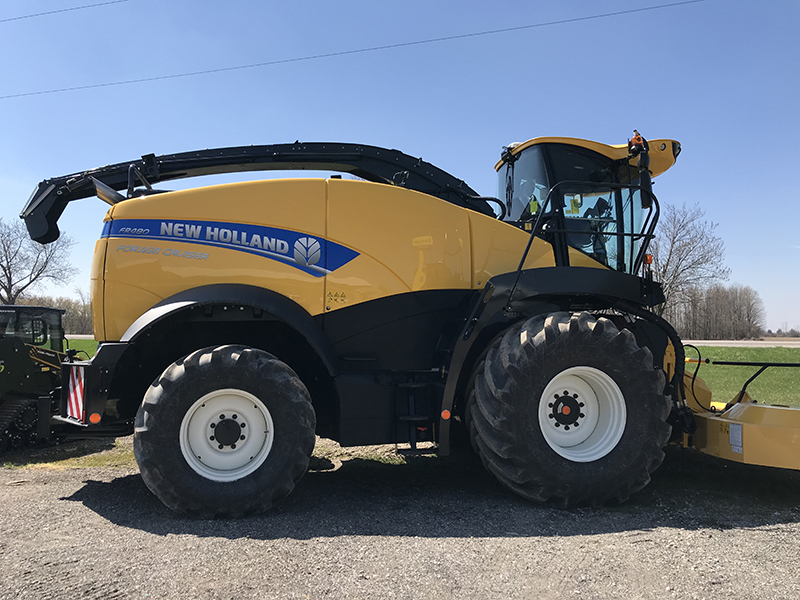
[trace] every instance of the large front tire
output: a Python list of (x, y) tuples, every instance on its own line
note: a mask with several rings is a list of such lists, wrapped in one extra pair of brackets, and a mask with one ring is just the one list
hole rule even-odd
[(661, 464), (670, 429), (666, 422), (671, 402), (664, 394), (664, 376), (654, 365), (650, 350), (638, 346), (632, 332), (618, 329), (611, 321), (585, 313), (573, 314), (564, 312), (535, 317), (508, 331), (499, 344), (477, 365), (467, 405), (472, 440), (486, 468), (505, 486), (527, 499), (566, 508), (581, 504), (598, 504), (623, 501), (650, 481), (650, 474)]
[(288, 495), (305, 472), (315, 443), (315, 416), (307, 389), (287, 365), (264, 351), (242, 346), (223, 346), (199, 350), (169, 366), (148, 390), (136, 417), (134, 452), (145, 484), (168, 507), (178, 512), (206, 518), (242, 516), (266, 511), (276, 501)]

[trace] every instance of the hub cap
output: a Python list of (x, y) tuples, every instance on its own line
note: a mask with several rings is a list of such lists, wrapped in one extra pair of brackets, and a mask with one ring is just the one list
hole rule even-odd
[(626, 425), (626, 408), (624, 396), (614, 380), (604, 372), (592, 367), (581, 366), (568, 369), (555, 376), (546, 387), (539, 402), (539, 423), (544, 439), (552, 449), (562, 457), (575, 462), (590, 462), (601, 458), (613, 450), (621, 438)]
[(273, 421), (267, 408), (253, 395), (246, 391), (235, 389), (225, 389), (214, 391), (202, 397), (188, 410), (181, 423), (180, 438), (181, 451), (189, 466), (196, 472), (207, 479), (223, 482), (235, 481), (248, 475), (260, 467), (269, 455), (274, 439)]

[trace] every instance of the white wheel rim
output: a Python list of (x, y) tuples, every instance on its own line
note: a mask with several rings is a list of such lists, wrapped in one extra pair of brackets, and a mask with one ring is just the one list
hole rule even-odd
[(258, 469), (269, 455), (274, 439), (273, 421), (268, 410), (256, 396), (240, 389), (221, 389), (209, 393), (198, 399), (186, 413), (181, 423), (180, 436), (181, 451), (189, 466), (198, 474), (213, 481), (228, 482), (243, 478)]
[(619, 442), (624, 432), (626, 423), (626, 405), (624, 396), (614, 380), (604, 372), (589, 366), (580, 366), (567, 369), (555, 376), (546, 387), (539, 402), (539, 423), (544, 439), (558, 455), (575, 462), (591, 462), (606, 456)]

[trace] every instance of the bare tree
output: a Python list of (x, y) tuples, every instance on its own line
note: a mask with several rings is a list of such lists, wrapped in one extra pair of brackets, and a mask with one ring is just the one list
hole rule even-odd
[(724, 266), (724, 242), (715, 233), (718, 224), (706, 220), (704, 211), (698, 206), (688, 207), (684, 206), (678, 207), (666, 205), (656, 230), (656, 237), (651, 245), (651, 250), (656, 279), (662, 283), (666, 299), (665, 303), (655, 309), (661, 315), (669, 313), (672, 306), (680, 303), (682, 296), (691, 288), (703, 289), (714, 283), (728, 279), (729, 269)]
[(77, 286), (74, 291), (78, 298), (27, 295), (19, 300), (19, 304), (31, 305), (58, 308), (67, 310), (63, 318), (63, 326), (66, 334), (93, 334), (91, 306), (89, 294)]
[(0, 304), (15, 304), (22, 294), (33, 292), (44, 283), (66, 284), (76, 275), (77, 269), (70, 264), (69, 253), (75, 242), (63, 233), (56, 241), (46, 245), (41, 245), (31, 240), (22, 221), (7, 223), (0, 218)]
[(743, 338), (751, 338), (756, 337), (762, 334), (766, 323), (766, 313), (764, 305), (757, 291), (747, 286), (734, 286), (733, 289), (736, 295), (736, 314), (735, 316), (738, 327), (737, 333)]
[(73, 332), (79, 334), (93, 334), (93, 325), (91, 303), (91, 298), (89, 293), (76, 286), (75, 291), (79, 298), (74, 302), (72, 319), (70, 325)]
[(673, 324), (682, 336), (695, 339), (737, 339), (752, 338), (761, 335), (765, 324), (765, 312), (763, 302), (755, 290), (747, 286), (735, 285), (727, 287), (720, 283), (729, 277), (729, 269), (724, 266), (724, 242), (716, 234), (717, 225), (705, 219), (705, 213), (699, 206), (687, 207), (666, 206), (656, 232), (656, 237), (651, 247), (655, 277), (662, 283), (667, 301), (655, 310)]

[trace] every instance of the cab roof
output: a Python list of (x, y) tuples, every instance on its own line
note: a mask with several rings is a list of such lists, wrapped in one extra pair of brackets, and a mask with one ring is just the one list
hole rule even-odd
[[(524, 142), (508, 145), (509, 154), (516, 156), (528, 148), (536, 145), (551, 144), (558, 144), (569, 145), (588, 149), (608, 157), (614, 160), (622, 160), (629, 157), (628, 144), (610, 145), (578, 138), (562, 137), (537, 137)], [(669, 139), (648, 140), (649, 148), (650, 165), (649, 169), (653, 177), (662, 174), (675, 164), (677, 157), (681, 150), (680, 142)], [(504, 157), (494, 166), (497, 171), (507, 162)], [(636, 167), (637, 157), (630, 157), (631, 167)]]

